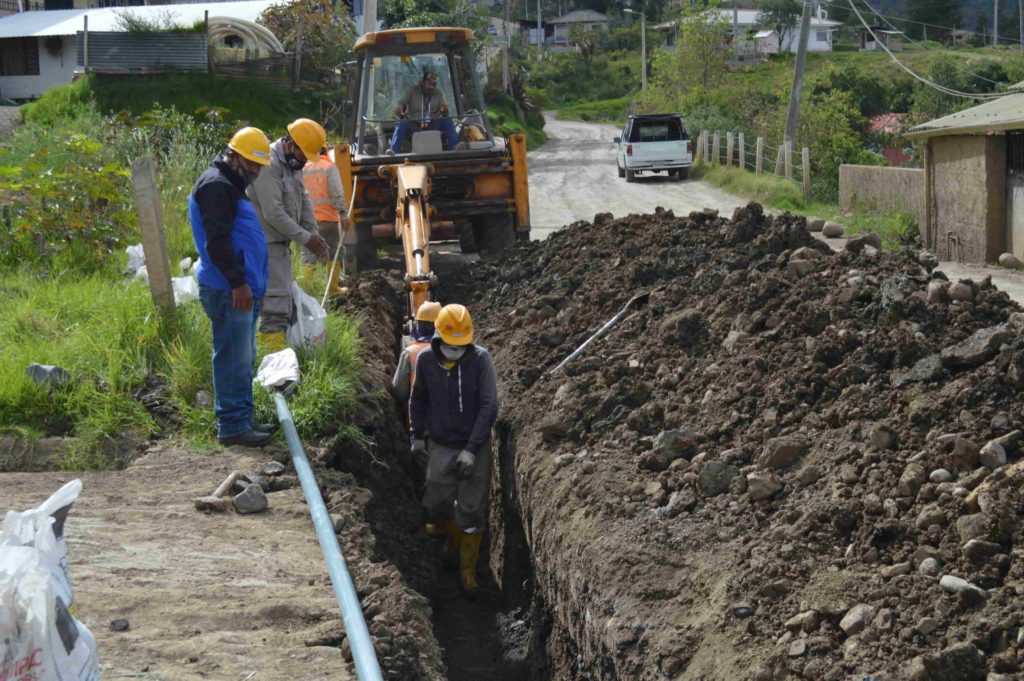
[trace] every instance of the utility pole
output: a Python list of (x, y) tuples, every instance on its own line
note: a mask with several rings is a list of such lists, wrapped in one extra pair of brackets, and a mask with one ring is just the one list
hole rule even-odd
[(647, 90), (647, 60), (646, 37), (645, 12), (641, 10), (641, 23), (642, 45), (642, 91)]
[(994, 0), (993, 27), (993, 46), (998, 48), (999, 32), (999, 4), (998, 0)]
[(376, 31), (377, 16), (377, 0), (363, 0), (363, 7), (364, 11), (363, 16), (363, 33), (370, 33)]
[(1023, 57), (1024, 55), (1024, 0), (1018, 0), (1019, 35), (1020, 45), (1020, 50)]
[(800, 103), (802, 90), (802, 83), (813, 5), (814, 0), (804, 0), (797, 56), (795, 64), (786, 124), (784, 140), (791, 146), (794, 142), (798, 123)]
[(503, 41), (502, 50), (502, 83), (503, 91), (507, 93), (511, 92), (508, 65), (508, 53), (510, 45), (509, 22), (509, 0), (504, 0), (504, 21), (502, 29), (502, 37)]
[(538, 58), (540, 58), (542, 51), (543, 36), (541, 0), (537, 0), (537, 50)]

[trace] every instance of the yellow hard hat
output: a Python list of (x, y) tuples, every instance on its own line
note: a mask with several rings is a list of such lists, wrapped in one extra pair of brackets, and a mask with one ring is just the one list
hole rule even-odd
[(246, 127), (237, 131), (229, 142), (228, 148), (250, 161), (265, 166), (270, 165), (270, 144), (269, 140), (262, 130), (254, 127)]
[(449, 345), (458, 346), (470, 345), (473, 341), (473, 322), (468, 310), (461, 304), (450, 304), (441, 309), (435, 321), (435, 328), (443, 341)]
[(437, 319), (438, 315), (442, 308), (439, 302), (433, 301), (427, 301), (422, 303), (416, 312), (415, 317), (415, 321), (433, 322)]
[(300, 118), (288, 125), (287, 129), (291, 138), (303, 153), (308, 161), (315, 161), (319, 158), (320, 150), (326, 145), (326, 132), (322, 125), (308, 118)]

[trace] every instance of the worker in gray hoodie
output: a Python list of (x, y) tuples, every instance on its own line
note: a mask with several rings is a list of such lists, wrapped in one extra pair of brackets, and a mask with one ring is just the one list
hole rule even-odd
[(473, 324), (468, 310), (462, 305), (453, 304), (443, 307), (435, 321), (435, 332), (430, 348), (422, 350), (417, 357), (410, 406), (411, 451), (416, 458), (426, 460), (426, 485), (423, 503), (428, 515), (428, 534), (449, 536), (448, 547), (457, 538), (461, 584), (467, 595), (474, 596), (478, 590), (476, 566), (486, 522), (487, 505), (492, 463), (491, 431), (499, 410), (495, 371), (489, 353), (482, 347), (473, 343)]

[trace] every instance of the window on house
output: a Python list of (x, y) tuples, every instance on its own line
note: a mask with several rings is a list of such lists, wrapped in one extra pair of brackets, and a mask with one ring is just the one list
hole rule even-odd
[(39, 75), (39, 59), (37, 38), (33, 37), (26, 38), (10, 38), (0, 39), (0, 76)]
[(828, 31), (816, 31), (816, 38), (817, 42), (828, 42)]

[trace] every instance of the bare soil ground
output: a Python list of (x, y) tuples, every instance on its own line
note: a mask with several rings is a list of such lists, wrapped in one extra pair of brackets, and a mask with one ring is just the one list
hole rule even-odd
[[(260, 515), (206, 514), (193, 510), (192, 498), (209, 494), (232, 470), (259, 471), (270, 455), (230, 450), (201, 455), (172, 444), (162, 444), (150, 450), (124, 471), (72, 474), (57, 472), (0, 474), (0, 508), (34, 507), (69, 479), (80, 477), (85, 488), (66, 525), (72, 576), (80, 617), (97, 637), (104, 679), (133, 678), (173, 681), (267, 679), (350, 679), (338, 646), (309, 644), (337, 629), (337, 607), (299, 487), (269, 494), (270, 510)], [(127, 617), (131, 628), (121, 633), (109, 630), (111, 621)]]

